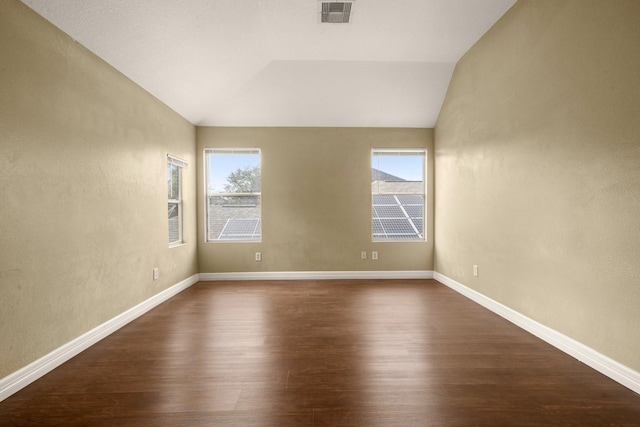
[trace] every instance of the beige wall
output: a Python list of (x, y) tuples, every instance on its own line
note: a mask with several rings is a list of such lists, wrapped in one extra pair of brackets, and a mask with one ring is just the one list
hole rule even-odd
[[(181, 280), (197, 273), (195, 234), (195, 128), (144, 91), (18, 1), (0, 1), (0, 233), (0, 379)], [(186, 246), (169, 249), (167, 242), (167, 206), (166, 153), (185, 158), (191, 164), (185, 175)], [(152, 282), (152, 267), (160, 267), (160, 280)]]
[[(458, 62), (436, 129), (436, 239), (435, 256), (436, 270), (500, 302), (591, 347), (640, 372), (640, 84), (640, 24), (640, 3), (636, 0), (597, 1), (575, 0), (521, 0)], [(479, 277), (472, 277), (472, 264), (479, 265)]]
[[(326, 128), (231, 128), (197, 127), (198, 180), (198, 209), (202, 214), (198, 224), (199, 267), (202, 273), (269, 271), (347, 271), (432, 270), (433, 227), (432, 180), (433, 167), (432, 163), (433, 129), (378, 129)], [(204, 242), (204, 205), (203, 148), (257, 147), (262, 149), (262, 207), (263, 237), (261, 243)], [(371, 150), (373, 148), (427, 148), (428, 218), (427, 242), (371, 243), (371, 159)], [(379, 251), (380, 260), (360, 260), (360, 251)], [(257, 263), (253, 257), (256, 251), (262, 252), (263, 260)]]

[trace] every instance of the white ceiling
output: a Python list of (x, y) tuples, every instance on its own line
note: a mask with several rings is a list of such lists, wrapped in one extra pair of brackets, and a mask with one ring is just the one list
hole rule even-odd
[(456, 62), (513, 4), (516, 0), (356, 0), (352, 10), (352, 22), (348, 24), (321, 24), (318, 13), (320, 8), (317, 0), (22, 0), (29, 6), (194, 124), (220, 126), (417, 127), (434, 127)]

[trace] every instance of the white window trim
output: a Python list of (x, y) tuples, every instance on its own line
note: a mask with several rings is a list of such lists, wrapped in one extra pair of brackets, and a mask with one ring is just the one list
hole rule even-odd
[[(423, 226), (423, 238), (417, 239), (375, 239), (373, 231), (373, 218), (370, 214), (370, 234), (372, 243), (427, 243), (427, 183), (426, 179), (427, 173), (427, 162), (428, 150), (425, 148), (372, 148), (370, 158), (370, 165), (369, 174), (374, 169), (373, 158), (375, 154), (390, 155), (419, 155), (423, 156), (422, 176), (422, 188), (423, 204), (422, 208)], [(369, 206), (373, 210), (373, 193), (370, 191), (370, 201)], [(411, 220), (411, 224), (415, 229), (415, 226)]]
[(179, 180), (178, 191), (178, 199), (168, 199), (168, 204), (176, 204), (178, 209), (178, 240), (169, 243), (170, 248), (183, 245), (184, 244), (183, 227), (183, 189), (182, 191), (183, 181), (182, 170), (188, 167), (188, 163), (182, 159), (168, 154), (167, 157), (167, 165), (174, 165), (178, 167)]
[(184, 160), (182, 159), (168, 154), (167, 156), (167, 160), (168, 164), (171, 164), (176, 165), (182, 168), (186, 168), (188, 167), (188, 163)]
[[(262, 243), (263, 229), (260, 234), (260, 238), (255, 240), (225, 239), (209, 239), (209, 226), (210, 222), (209, 197), (234, 196), (256, 196), (260, 198), (260, 203), (262, 204), (262, 192), (242, 193), (209, 193), (208, 188), (208, 169), (207, 154), (257, 154), (259, 157), (259, 164), (262, 181), (262, 156), (260, 148), (252, 147), (240, 147), (236, 148), (203, 148), (203, 166), (204, 174), (203, 174), (205, 198), (204, 209), (204, 243), (222, 244)], [(260, 226), (262, 229), (262, 209), (260, 209)]]

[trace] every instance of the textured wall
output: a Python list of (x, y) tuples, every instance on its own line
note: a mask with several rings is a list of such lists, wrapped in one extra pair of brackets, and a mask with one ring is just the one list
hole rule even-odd
[[(360, 129), (338, 128), (231, 128), (197, 127), (198, 165), (203, 165), (203, 148), (257, 147), (262, 149), (262, 204), (263, 237), (260, 243), (204, 242), (204, 214), (198, 224), (199, 267), (201, 272), (310, 271), (432, 270), (433, 227), (432, 200), (432, 159), (433, 129)], [(373, 148), (427, 148), (428, 216), (427, 242), (371, 243), (371, 208), (370, 204), (371, 180), (371, 150)], [(204, 179), (201, 169), (198, 173), (198, 210), (204, 213)], [(379, 250), (380, 260), (360, 260), (360, 251)], [(255, 251), (262, 251), (263, 262), (253, 261)]]
[[(435, 258), (436, 270), (639, 371), (640, 371), (640, 156), (640, 26), (640, 2), (635, 0), (597, 1), (576, 0), (554, 1), (520, 1), (458, 62), (436, 129), (436, 237)], [(472, 277), (472, 264), (479, 265), (479, 277)]]
[[(197, 272), (195, 233), (195, 128), (140, 88), (19, 2), (12, 0), (0, 3), (0, 232), (0, 378), (20, 368), (157, 293)], [(184, 158), (192, 164), (185, 175), (186, 246), (169, 249), (167, 242), (167, 205), (166, 158), (167, 152)], [(160, 267), (160, 280), (152, 282), (152, 267)]]

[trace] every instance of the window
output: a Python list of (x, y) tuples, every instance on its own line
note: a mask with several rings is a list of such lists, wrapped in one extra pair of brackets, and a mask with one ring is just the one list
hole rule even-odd
[(261, 157), (259, 149), (205, 149), (206, 188), (207, 195), (206, 200), (207, 217), (206, 224), (206, 241), (261, 241)]
[(172, 156), (168, 155), (167, 160), (168, 199), (168, 228), (169, 246), (183, 244), (182, 221), (182, 188), (181, 169), (187, 167), (187, 162)]
[(372, 241), (425, 241), (424, 222), (424, 216), (425, 187), (424, 178), (426, 151), (417, 149), (397, 150), (373, 149), (372, 154)]

